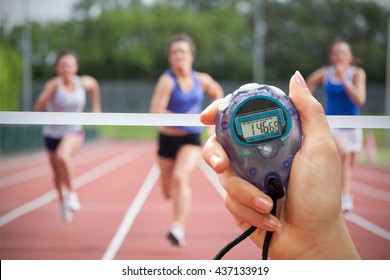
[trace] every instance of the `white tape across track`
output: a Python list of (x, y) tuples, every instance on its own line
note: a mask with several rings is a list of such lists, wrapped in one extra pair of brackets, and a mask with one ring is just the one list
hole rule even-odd
[[(0, 112), (0, 124), (17, 125), (45, 125), (49, 124), (58, 125), (99, 125), (122, 126), (205, 126), (199, 120), (199, 114), (163, 114), (141, 113), (79, 113), (57, 112)], [(386, 129), (390, 129), (390, 116), (327, 116), (328, 124), (333, 128), (361, 128)]]

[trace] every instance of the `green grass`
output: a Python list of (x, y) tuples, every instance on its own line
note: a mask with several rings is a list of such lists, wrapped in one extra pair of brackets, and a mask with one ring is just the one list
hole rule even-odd
[(364, 139), (366, 140), (368, 133), (373, 132), (375, 137), (376, 142), (378, 146), (386, 146), (390, 147), (390, 129), (365, 129), (363, 130), (364, 134)]
[[(364, 137), (363, 148), (361, 152), (358, 157), (358, 161), (361, 163), (368, 164), (388, 168), (390, 167), (390, 130), (386, 129), (364, 129)], [(376, 155), (374, 154), (371, 159), (368, 150), (368, 144), (369, 136), (373, 136), (374, 144), (375, 149), (376, 147)]]
[(390, 146), (377, 146), (376, 158), (374, 155), (373, 159), (370, 159), (366, 147), (364, 147), (360, 154), (359, 154), (357, 159), (359, 163), (372, 165), (380, 167), (389, 168), (390, 168)]
[[(152, 140), (156, 139), (158, 131), (158, 127), (148, 126), (98, 126), (97, 130), (99, 137), (124, 139), (127, 140)], [(208, 138), (207, 132), (205, 128), (202, 134), (201, 133), (201, 138), (204, 143)]]
[(149, 140), (156, 139), (157, 132), (158, 128), (149, 126), (100, 126), (98, 129), (98, 133), (100, 137), (111, 138), (125, 139), (144, 140)]

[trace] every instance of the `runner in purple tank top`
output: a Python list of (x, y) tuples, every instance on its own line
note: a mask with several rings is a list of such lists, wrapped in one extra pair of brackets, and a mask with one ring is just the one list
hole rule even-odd
[[(158, 161), (161, 172), (160, 178), (164, 195), (167, 199), (171, 198), (173, 203), (173, 222), (168, 237), (172, 244), (181, 247), (185, 246), (185, 228), (191, 205), (191, 190), (189, 185), (190, 177), (197, 165), (201, 154), (201, 127), (159, 127), (159, 140)], [(197, 114), (201, 112), (205, 92), (214, 100), (223, 97), (223, 89), (210, 75), (193, 70), (193, 64), (195, 56), (195, 47), (191, 38), (183, 33), (172, 38), (168, 45), (168, 61), (171, 68), (164, 72), (156, 84), (151, 102), (150, 111), (154, 113), (164, 113)]]

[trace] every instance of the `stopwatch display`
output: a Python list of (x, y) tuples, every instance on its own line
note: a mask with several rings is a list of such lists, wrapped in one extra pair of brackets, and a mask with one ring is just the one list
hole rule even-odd
[(273, 86), (252, 83), (244, 85), (226, 97), (218, 112), (216, 123), (216, 132), (218, 141), (228, 154), (231, 166), (239, 176), (252, 183), (266, 194), (268, 190), (267, 182), (271, 177), (279, 181), (282, 186), (287, 186), (293, 158), (301, 145), (302, 138), (300, 122), (298, 113), (289, 97), (285, 95), (283, 91)]
[(257, 113), (247, 115), (236, 118), (236, 128), (239, 134), (243, 136), (244, 139), (247, 143), (264, 139), (281, 136), (282, 134), (282, 129), (284, 126), (285, 122), (280, 109), (273, 110)]

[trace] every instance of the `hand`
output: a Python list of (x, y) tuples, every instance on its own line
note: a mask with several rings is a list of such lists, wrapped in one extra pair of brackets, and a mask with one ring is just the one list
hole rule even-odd
[[(261, 248), (264, 240), (265, 230), (274, 231), (269, 250), (269, 258), (274, 259), (350, 259), (359, 257), (352, 242), (344, 220), (340, 202), (341, 192), (341, 168), (338, 152), (330, 131), (322, 106), (310, 93), (300, 73), (296, 72), (290, 80), (290, 96), (300, 115), (302, 127), (303, 139), (302, 146), (293, 160), (289, 183), (285, 197), (278, 201), (277, 218), (270, 214), (273, 205), (270, 198), (248, 182), (238, 177), (229, 165), (229, 160), (225, 152), (216, 139), (215, 135), (209, 138), (203, 150), (203, 156), (205, 160), (220, 176), (221, 183), (227, 192), (225, 204), (238, 224), (244, 231), (252, 225), (259, 227), (251, 236), (255, 244)], [(202, 112), (199, 119), (205, 124), (210, 125), (215, 124), (215, 120), (221, 100), (217, 100)]]

